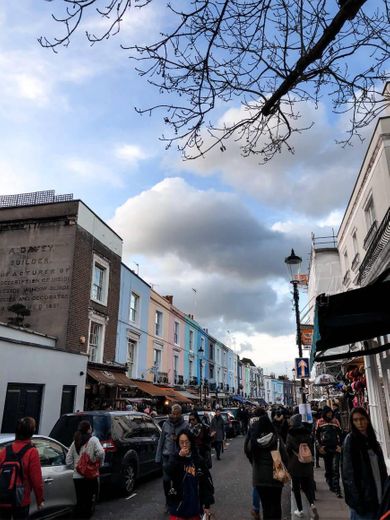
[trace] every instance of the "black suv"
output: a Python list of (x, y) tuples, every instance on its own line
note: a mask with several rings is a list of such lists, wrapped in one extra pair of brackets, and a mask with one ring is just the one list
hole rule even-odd
[(66, 414), (61, 416), (51, 431), (50, 436), (69, 447), (73, 440), (74, 433), (83, 419), (91, 423), (94, 435), (98, 437), (105, 451), (105, 460), (101, 470), (101, 481), (102, 485), (109, 483), (116, 489), (121, 489), (124, 493), (131, 494), (134, 488), (137, 479), (151, 473), (160, 471), (161, 466), (155, 463), (156, 450), (161, 430), (148, 415), (136, 412), (102, 411), (87, 411), (78, 413)]

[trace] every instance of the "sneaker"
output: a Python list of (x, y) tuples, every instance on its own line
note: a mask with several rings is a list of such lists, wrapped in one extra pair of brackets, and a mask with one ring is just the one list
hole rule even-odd
[(338, 498), (343, 498), (343, 496), (341, 492), (342, 491), (338, 491), (337, 490), (336, 495)]
[(299, 518), (303, 518), (304, 516), (304, 512), (299, 510), (295, 510), (294, 513), (295, 516)]
[(259, 511), (252, 510), (251, 512), (251, 516), (253, 520), (261, 520), (260, 514)]
[(319, 515), (316, 507), (315, 504), (312, 504), (310, 507), (310, 518), (313, 520), (319, 520)]

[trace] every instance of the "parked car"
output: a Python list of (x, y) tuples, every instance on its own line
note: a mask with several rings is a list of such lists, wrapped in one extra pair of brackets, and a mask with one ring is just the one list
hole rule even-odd
[(53, 428), (50, 435), (68, 447), (72, 442), (74, 434), (81, 420), (86, 420), (91, 423), (94, 435), (98, 437), (105, 451), (105, 460), (101, 470), (101, 486), (111, 484), (114, 489), (120, 489), (127, 494), (131, 494), (138, 479), (149, 474), (160, 471), (161, 466), (155, 462), (156, 450), (161, 430), (151, 417), (146, 414), (138, 412), (102, 411), (85, 411), (85, 412), (62, 415)]
[[(197, 412), (200, 418), (206, 425), (210, 426), (211, 421), (215, 414), (215, 412), (214, 411), (204, 410), (197, 410)], [(183, 416), (184, 420), (188, 422), (189, 420), (190, 413), (185, 413), (187, 414), (183, 414)]]
[(154, 422), (162, 429), (162, 427), (164, 423), (168, 418), (170, 416), (166, 415), (160, 415), (162, 416), (157, 416), (153, 417)]
[[(63, 444), (49, 437), (38, 435), (32, 437), (32, 442), (38, 450), (42, 469), (42, 473), (44, 484), (44, 508), (38, 511), (33, 493), (30, 511), (30, 517), (43, 519), (62, 516), (71, 512), (76, 503), (76, 499), (73, 481), (73, 470), (67, 466), (65, 461), (66, 457), (67, 449)], [(0, 434), (0, 449), (5, 447), (13, 442), (15, 437), (11, 434)]]
[(225, 422), (225, 429), (226, 437), (230, 438), (235, 437), (240, 434), (240, 423), (234, 416), (230, 411), (224, 410), (220, 413)]

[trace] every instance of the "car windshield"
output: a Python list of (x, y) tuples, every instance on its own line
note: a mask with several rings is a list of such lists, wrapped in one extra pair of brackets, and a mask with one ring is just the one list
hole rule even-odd
[(64, 415), (59, 419), (51, 431), (50, 436), (57, 440), (66, 446), (70, 446), (73, 441), (74, 434), (77, 430), (79, 424), (82, 420), (86, 420), (91, 423), (93, 430), (93, 434), (101, 440), (107, 440), (111, 436), (110, 427), (111, 422), (109, 415), (78, 414), (80, 415)]

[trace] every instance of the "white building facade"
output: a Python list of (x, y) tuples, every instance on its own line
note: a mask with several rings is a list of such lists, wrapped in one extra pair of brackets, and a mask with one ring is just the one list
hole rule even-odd
[(37, 422), (37, 433), (48, 435), (58, 418), (63, 414), (79, 410), (83, 410), (88, 357), (85, 355), (57, 349), (55, 338), (24, 329), (10, 326), (0, 323), (0, 421), (2, 433), (13, 433), (17, 419), (26, 416), (33, 416)]

